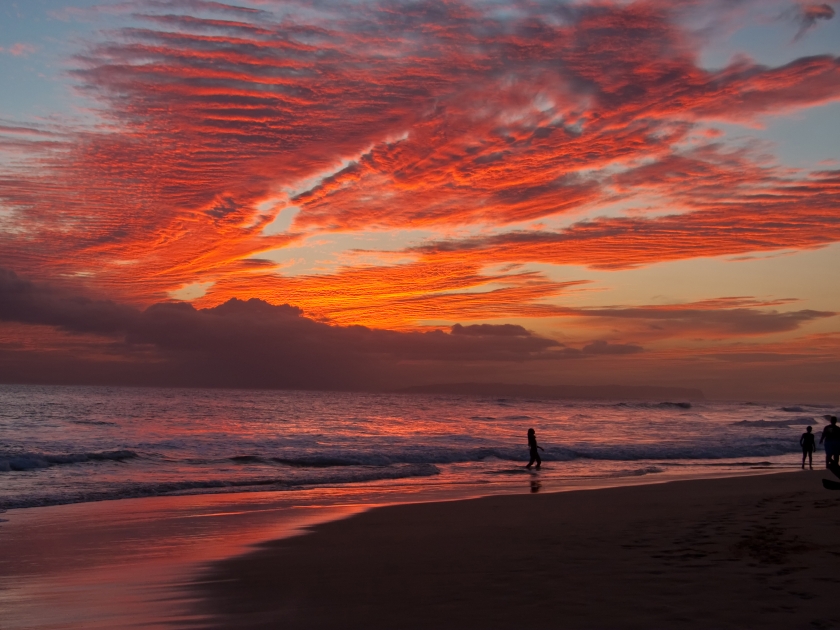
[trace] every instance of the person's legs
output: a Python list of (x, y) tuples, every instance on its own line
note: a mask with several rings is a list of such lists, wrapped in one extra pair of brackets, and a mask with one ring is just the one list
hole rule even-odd
[[(813, 451), (811, 450), (808, 451), (809, 468), (812, 470), (813, 470), (813, 466), (812, 457)], [(804, 466), (804, 461), (803, 463), (803, 468)]]
[(801, 467), (804, 469), (806, 459), (808, 452), (806, 449), (803, 449), (803, 454)]
[(530, 449), (530, 460), (526, 468), (531, 468), (535, 461), (538, 469), (541, 464), (541, 460), (537, 449)]

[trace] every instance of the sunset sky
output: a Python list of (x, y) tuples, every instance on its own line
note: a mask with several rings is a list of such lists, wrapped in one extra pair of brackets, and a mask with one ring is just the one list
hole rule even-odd
[(0, 381), (28, 382), (370, 388), (467, 381), (593, 385), (662, 385), (698, 387), (711, 398), (840, 401), (840, 15), (840, 4), (766, 0), (606, 1), (253, 1), (230, 4), (200, 0), (127, 1), (1, 0), (0, 16)]

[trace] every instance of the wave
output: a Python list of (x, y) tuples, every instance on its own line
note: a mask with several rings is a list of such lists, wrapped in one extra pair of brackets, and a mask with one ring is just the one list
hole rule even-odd
[(523, 458), (523, 449), (482, 447), (470, 449), (452, 449), (418, 448), (385, 452), (349, 451), (326, 453), (311, 452), (293, 456), (272, 456), (242, 455), (232, 456), (229, 460), (242, 464), (273, 464), (296, 468), (333, 468), (367, 466), (384, 467), (405, 464), (450, 464), (476, 462), (492, 459), (518, 461)]
[(794, 426), (800, 426), (809, 422), (813, 422), (813, 418), (807, 417), (801, 417), (796, 419), (786, 420), (760, 420), (752, 421), (746, 420), (730, 423), (730, 426), (739, 426), (757, 428), (784, 428)]
[(57, 494), (4, 499), (0, 497), (0, 510), (87, 502), (184, 494), (202, 494), (229, 491), (238, 491), (291, 490), (323, 485), (330, 485), (433, 476), (439, 474), (439, 469), (432, 465), (405, 465), (386, 468), (369, 468), (341, 471), (340, 473), (290, 477), (273, 477), (238, 480), (212, 479), (187, 481), (123, 484), (103, 490), (82, 492), (71, 494)]
[(619, 471), (608, 475), (608, 478), (635, 476), (643, 476), (649, 474), (653, 474), (665, 472), (663, 468), (656, 466), (648, 466), (640, 468), (623, 471)]
[(806, 411), (803, 407), (807, 407), (813, 409), (832, 409), (837, 407), (833, 404), (821, 404), (809, 403), (807, 404), (783, 407), (781, 409), (784, 411)]
[(615, 406), (622, 407), (645, 408), (656, 408), (665, 409), (669, 408), (680, 409), (688, 409), (692, 408), (692, 404), (689, 402), (661, 402), (657, 403), (645, 402), (633, 402), (631, 403), (621, 402), (614, 405)]
[[(428, 464), (433, 465), (462, 464), (492, 460), (518, 462), (527, 460), (527, 447), (501, 447), (451, 448), (422, 447), (385, 451), (334, 451), (326, 453), (312, 452), (278, 456), (249, 454), (236, 455), (226, 459), (242, 465), (271, 465), (301, 469), (322, 469), (366, 466), (385, 467), (403, 464)], [(547, 446), (541, 454), (543, 460), (564, 462), (585, 459), (604, 461), (677, 460), (711, 460), (777, 456), (799, 451), (798, 441), (790, 440), (775, 440), (757, 439), (746, 443), (742, 441), (720, 444), (634, 444), (609, 446), (605, 445)], [(769, 425), (756, 425), (761, 428)]]
[(100, 426), (118, 426), (116, 422), (105, 421), (85, 420), (71, 420), (68, 422), (75, 424), (83, 425)]
[[(354, 467), (369, 467), (384, 469), (395, 466), (464, 464), (494, 460), (516, 462), (527, 460), (527, 448), (524, 444), (520, 446), (486, 446), (454, 448), (422, 446), (371, 451), (362, 449), (332, 449), (327, 451), (299, 450), (287, 453), (241, 453), (217, 459), (174, 458), (170, 462), (190, 466), (218, 465), (232, 462), (246, 469), (257, 466), (281, 469), (346, 469)], [(798, 452), (798, 442), (792, 440), (758, 438), (749, 441), (739, 440), (721, 443), (652, 443), (613, 445), (601, 444), (547, 445), (542, 455), (545, 461), (567, 462), (582, 459), (603, 461), (678, 460), (712, 460), (775, 456)], [(114, 450), (110, 451), (60, 454), (26, 453), (0, 453), (0, 473), (24, 472), (56, 466), (81, 464), (93, 462), (123, 462), (139, 457), (134, 450)], [(812, 419), (801, 418), (778, 421), (765, 420), (736, 422), (731, 425), (752, 429), (781, 429), (810, 422)]]
[[(729, 462), (725, 464), (715, 463), (703, 464), (709, 466), (716, 466), (739, 467), (751, 467), (755, 468), (762, 467), (770, 467), (779, 466), (779, 464), (767, 461), (759, 461), (757, 462)], [(786, 468), (789, 466), (783, 463), (782, 467)]]
[(799, 451), (798, 443), (788, 440), (776, 442), (758, 442), (754, 444), (692, 445), (687, 446), (677, 445), (630, 445), (613, 448), (601, 447), (585, 447), (572, 449), (562, 448), (548, 448), (542, 459), (548, 461), (568, 461), (578, 459), (587, 459), (603, 461), (628, 461), (651, 460), (671, 461), (682, 460), (710, 460), (733, 459), (747, 457), (765, 457), (789, 454)]
[(251, 463), (268, 463), (266, 459), (262, 457), (254, 455), (239, 455), (228, 458), (230, 459), (228, 460), (238, 463), (246, 464)]
[(470, 418), (468, 419), (480, 421), (489, 420), (529, 420), (534, 418), (528, 415), (510, 415), (498, 417), (492, 416), (485, 416), (476, 415), (468, 417)]
[(74, 464), (96, 461), (114, 461), (119, 462), (138, 457), (136, 452), (129, 450), (116, 450), (112, 451), (82, 453), (60, 454), (23, 453), (12, 453), (0, 454), (0, 472), (19, 472), (42, 468), (46, 468), (57, 465)]

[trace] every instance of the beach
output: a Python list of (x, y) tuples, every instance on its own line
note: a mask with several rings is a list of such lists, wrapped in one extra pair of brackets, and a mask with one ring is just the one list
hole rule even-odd
[[(564, 619), (567, 627), (658, 627), (689, 624), (745, 627), (768, 606), (786, 610), (778, 627), (796, 627), (801, 619), (837, 627), (827, 606), (837, 520), (834, 494), (821, 488), (819, 472), (799, 472), (799, 435), (835, 406), (798, 403), (591, 401), (311, 392), (0, 386), (0, 609), (2, 630), (29, 630), (201, 627), (435, 627), (461, 625), (508, 627), (528, 619)], [(543, 459), (542, 470), (526, 472), (528, 428), (535, 428)]]
[(314, 527), (309, 534), (264, 543), (249, 553), (212, 564), (194, 585), (202, 614), (210, 626), (220, 628), (471, 628), (508, 628), (526, 626), (582, 628), (840, 628), (836, 579), (840, 550), (840, 494), (824, 490), (819, 479), (832, 476), (827, 471), (798, 471), (768, 475), (682, 481), (636, 486), (544, 494), (540, 493), (382, 507)]

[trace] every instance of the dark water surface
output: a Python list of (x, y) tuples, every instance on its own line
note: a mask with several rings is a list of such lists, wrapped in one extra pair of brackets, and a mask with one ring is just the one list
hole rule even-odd
[(554, 480), (648, 475), (679, 469), (736, 470), (745, 466), (783, 467), (795, 462), (799, 436), (807, 424), (823, 425), (822, 415), (838, 410), (799, 403), (788, 406), (679, 401), (603, 402), (276, 391), (0, 386), (0, 508), (41, 506), (119, 498), (307, 488), (351, 484), (375, 485), (394, 480), (424, 484), (494, 484), (527, 460), (526, 430), (533, 427), (544, 450), (544, 477)]

